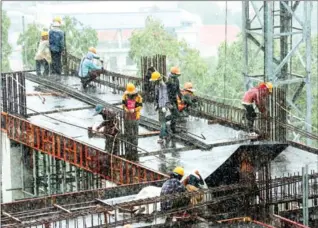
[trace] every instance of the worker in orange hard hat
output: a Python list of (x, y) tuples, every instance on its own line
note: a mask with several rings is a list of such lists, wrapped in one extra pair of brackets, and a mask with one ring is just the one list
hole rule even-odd
[(53, 24), (51, 29), (49, 32), (49, 39), (50, 49), (52, 57), (52, 74), (61, 75), (62, 69), (61, 59), (61, 55), (65, 52), (65, 33), (60, 29), (62, 21), (63, 20), (59, 17), (55, 17), (53, 20)]
[(138, 155), (137, 146), (138, 148), (138, 133), (140, 114), (142, 108), (142, 104), (143, 102), (142, 98), (138, 93), (136, 89), (134, 84), (130, 83), (128, 83), (126, 87), (126, 90), (122, 98), (122, 102), (124, 111), (124, 133), (126, 137), (126, 139), (130, 144), (126, 144), (125, 151), (127, 160), (137, 161), (139, 160)]
[(268, 96), (272, 93), (273, 85), (271, 82), (264, 82), (262, 83), (261, 83), (257, 86), (248, 90), (244, 95), (242, 102), (242, 104), (245, 108), (246, 109), (246, 113), (247, 125), (250, 136), (257, 136), (256, 133), (252, 132), (253, 131), (253, 127), (256, 116), (257, 116), (254, 108), (253, 106), (254, 102), (260, 112), (266, 116), (266, 109), (265, 107)]
[(193, 86), (191, 82), (186, 82), (184, 85), (184, 87), (182, 91), (181, 89), (182, 97), (181, 99), (178, 95), (177, 99), (178, 103), (178, 108), (179, 112), (188, 112), (189, 107), (193, 106), (197, 101), (197, 100), (194, 96), (195, 89), (193, 89)]
[(166, 122), (171, 121), (170, 126), (172, 133), (177, 133), (176, 128), (176, 123), (178, 116), (179, 118), (178, 103), (177, 99), (178, 95), (181, 99), (183, 97), (182, 96), (180, 88), (180, 83), (178, 78), (181, 74), (179, 67), (175, 66), (171, 68), (167, 83), (167, 88), (169, 100), (169, 107), (171, 115), (170, 115), (166, 117)]
[(36, 66), (36, 70), (37, 76), (41, 76), (41, 68), (43, 65), (44, 69), (43, 76), (48, 76), (50, 72), (49, 73), (50, 69), (49, 64), (51, 64), (51, 55), (49, 43), (49, 33), (46, 31), (42, 31), (41, 34), (41, 41), (40, 41), (38, 49), (35, 56)]

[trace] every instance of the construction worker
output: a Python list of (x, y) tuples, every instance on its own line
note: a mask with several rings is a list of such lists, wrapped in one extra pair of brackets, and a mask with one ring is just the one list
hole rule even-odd
[(155, 90), (154, 86), (150, 81), (152, 73), (156, 72), (156, 70), (152, 65), (151, 67), (147, 69), (147, 74), (145, 75), (145, 79), (143, 85), (143, 89), (146, 93), (147, 94), (144, 98), (144, 102), (154, 102), (155, 96)]
[(155, 109), (158, 111), (159, 121), (161, 125), (161, 128), (159, 136), (158, 143), (163, 143), (164, 139), (168, 135), (166, 127), (166, 121), (165, 116), (166, 118), (166, 112), (168, 107), (169, 101), (166, 82), (168, 80), (158, 72), (156, 71), (151, 74), (151, 76), (150, 81), (154, 83), (155, 85)]
[[(176, 167), (170, 174), (170, 178), (164, 183), (162, 187), (160, 196), (170, 195), (171, 194), (182, 193), (187, 191), (185, 187), (181, 182), (182, 177), (183, 179), (184, 173), (184, 169), (181, 167)], [(190, 199), (186, 198), (182, 197), (184, 198), (174, 199), (170, 199), (165, 201), (161, 201), (161, 211), (167, 211), (176, 208), (186, 206), (190, 203)]]
[(254, 102), (258, 109), (258, 110), (266, 116), (266, 111), (265, 104), (266, 100), (268, 97), (272, 92), (273, 85), (269, 82), (265, 82), (267, 83), (261, 83), (256, 87), (250, 89), (245, 93), (242, 101), (242, 105), (245, 107), (246, 111), (246, 115), (248, 131), (250, 136), (257, 136), (255, 132), (252, 132), (254, 123), (256, 117), (256, 113), (254, 108), (253, 105)]
[(47, 31), (42, 31), (41, 34), (41, 40), (39, 44), (38, 49), (35, 56), (36, 66), (36, 72), (37, 76), (41, 76), (41, 66), (45, 67), (44, 68), (43, 76), (48, 76), (49, 74), (49, 65), (51, 62), (51, 55), (49, 43), (48, 38), (49, 40), (49, 35)]
[(124, 132), (126, 139), (130, 144), (126, 144), (125, 149), (126, 157), (128, 160), (137, 161), (139, 160), (138, 155), (137, 146), (138, 148), (138, 133), (140, 114), (142, 107), (142, 102), (143, 102), (142, 98), (138, 93), (133, 83), (127, 83), (126, 90), (122, 98), (122, 102), (124, 111)]
[(60, 28), (62, 21), (63, 20), (59, 17), (55, 17), (57, 18), (54, 18), (52, 28), (49, 32), (49, 40), (50, 48), (52, 59), (52, 74), (61, 75), (62, 70), (61, 57), (62, 53), (64, 53), (65, 43), (65, 35), (63, 31)]
[[(190, 192), (197, 191), (202, 188), (202, 187), (204, 184), (203, 178), (201, 176), (198, 170), (194, 170), (191, 174), (184, 179), (182, 183), (185, 185), (186, 189)], [(203, 195), (201, 194), (197, 194), (199, 195), (192, 196), (190, 201), (192, 206), (193, 206), (199, 203), (203, 200)]]
[(169, 102), (170, 115), (166, 117), (166, 122), (171, 121), (170, 126), (172, 133), (177, 133), (176, 128), (176, 123), (177, 119), (179, 116), (178, 106), (177, 97), (183, 98), (180, 89), (180, 85), (178, 77), (181, 75), (180, 69), (176, 66), (171, 68), (167, 83), (167, 87)]
[(117, 155), (119, 151), (119, 141), (117, 138), (117, 136), (119, 132), (119, 123), (116, 112), (105, 108), (100, 104), (97, 104), (95, 108), (95, 112), (93, 116), (100, 115), (101, 115), (104, 121), (96, 128), (97, 131), (103, 127), (104, 127), (104, 132), (106, 139), (105, 147), (105, 151), (112, 153)]
[(191, 82), (187, 82), (184, 84), (184, 88), (185, 89), (181, 90), (182, 98), (178, 97), (180, 96), (177, 97), (178, 107), (179, 112), (187, 112), (189, 111), (189, 107), (194, 105), (197, 101), (195, 97), (194, 96), (195, 88), (194, 90)]
[(104, 70), (103, 66), (99, 66), (94, 63), (93, 61), (94, 57), (95, 59), (99, 59), (99, 58), (96, 54), (97, 52), (95, 48), (91, 47), (90, 47), (85, 57), (84, 56), (80, 64), (79, 71), (79, 77), (81, 78), (81, 82), (84, 89), (86, 89), (87, 85), (94, 80), (104, 72)]

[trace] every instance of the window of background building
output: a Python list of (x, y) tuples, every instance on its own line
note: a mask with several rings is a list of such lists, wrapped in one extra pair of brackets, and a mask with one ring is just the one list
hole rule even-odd
[(111, 69), (114, 69), (112, 70), (117, 69), (118, 65), (117, 67), (117, 57), (113, 57), (115, 56), (109, 58), (111, 59), (109, 60)]
[(132, 59), (128, 56), (126, 58), (126, 65), (130, 66), (133, 65), (134, 65), (134, 63)]

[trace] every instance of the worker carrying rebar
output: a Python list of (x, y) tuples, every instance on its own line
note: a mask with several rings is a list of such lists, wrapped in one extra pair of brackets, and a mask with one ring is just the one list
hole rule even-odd
[(35, 57), (36, 65), (36, 72), (37, 76), (42, 76), (41, 71), (42, 65), (44, 69), (43, 76), (48, 76), (50, 72), (50, 68), (49, 64), (51, 64), (52, 58), (51, 60), (51, 55), (49, 41), (49, 33), (46, 31), (42, 31), (41, 34), (41, 40), (38, 47)]
[(166, 122), (171, 121), (170, 126), (172, 133), (177, 133), (176, 127), (176, 123), (179, 116), (178, 106), (177, 97), (183, 98), (180, 89), (180, 83), (178, 78), (181, 74), (179, 67), (175, 67), (177, 66), (171, 68), (167, 83), (166, 82), (167, 87), (169, 102), (169, 107), (170, 113), (171, 114), (166, 117)]
[(273, 85), (269, 82), (265, 82), (267, 83), (261, 83), (257, 86), (248, 90), (244, 95), (242, 102), (242, 105), (245, 107), (246, 111), (246, 115), (248, 131), (250, 136), (257, 136), (257, 135), (254, 131), (253, 133), (253, 128), (254, 122), (257, 116), (254, 108), (253, 106), (254, 102), (260, 112), (266, 115), (266, 101), (268, 97), (272, 92)]
[[(90, 47), (85, 57), (82, 58), (80, 65), (78, 74), (81, 79), (81, 82), (84, 89), (89, 85), (89, 83), (93, 81), (103, 73), (105, 72), (103, 66), (99, 66), (93, 62), (93, 59), (99, 59), (99, 58), (96, 53), (97, 53), (96, 49), (94, 47)], [(103, 61), (101, 61), (102, 63), (103, 65)]]
[(155, 110), (158, 111), (159, 120), (161, 127), (159, 136), (158, 143), (163, 143), (165, 138), (169, 135), (168, 134), (166, 124), (166, 113), (168, 108), (169, 102), (169, 101), (166, 82), (167, 82), (167, 78), (159, 73), (160, 72), (154, 71), (151, 75), (150, 81), (154, 83), (155, 85)]
[[(181, 182), (182, 177), (183, 179), (184, 173), (184, 169), (181, 167), (176, 167), (170, 174), (170, 178), (164, 183), (162, 187), (160, 196), (165, 196), (178, 193), (184, 193), (187, 191), (185, 187)], [(165, 200), (161, 201), (161, 203), (160, 207), (162, 211), (166, 211), (177, 208), (182, 207), (189, 205), (190, 199), (184, 196), (179, 197), (181, 198), (177, 198)], [(188, 214), (183, 212), (181, 216), (188, 216)]]
[(61, 55), (64, 54), (65, 44), (65, 36), (64, 32), (60, 29), (62, 23), (62, 19), (59, 17), (57, 17), (53, 19), (53, 24), (51, 29), (49, 32), (49, 40), (50, 48), (52, 59), (52, 65), (51, 70), (52, 68), (52, 74), (59, 75), (61, 75), (62, 69), (61, 59)]
[(187, 117), (189, 110), (190, 107), (195, 105), (197, 101), (197, 100), (194, 95), (195, 89), (193, 89), (193, 86), (191, 82), (187, 82), (184, 84), (184, 88), (181, 91), (182, 97), (177, 96), (178, 108), (179, 112), (184, 113), (185, 117), (186, 115)]
[(139, 123), (141, 108), (142, 110), (143, 101), (141, 95), (139, 95), (136, 89), (134, 84), (128, 82), (126, 89), (122, 98), (122, 102), (124, 111), (124, 134), (128, 143), (125, 146), (125, 152), (127, 160), (135, 161), (139, 161), (137, 148), (138, 146)]
[[(201, 176), (198, 170), (194, 170), (190, 175), (185, 178), (182, 182), (188, 191), (191, 192), (197, 191), (202, 188), (202, 187), (204, 184), (203, 178)], [(192, 206), (193, 206), (199, 203), (203, 200), (203, 195), (201, 194), (196, 195), (192, 196), (190, 201)]]
[(120, 133), (119, 128), (119, 120), (115, 111), (114, 111), (107, 109), (100, 104), (97, 104), (95, 108), (95, 112), (92, 116), (101, 115), (103, 119), (103, 122), (96, 127), (96, 129), (97, 133), (100, 129), (103, 129), (103, 133), (106, 137), (105, 150), (106, 151), (116, 155), (119, 154), (119, 141), (117, 138), (118, 134)]

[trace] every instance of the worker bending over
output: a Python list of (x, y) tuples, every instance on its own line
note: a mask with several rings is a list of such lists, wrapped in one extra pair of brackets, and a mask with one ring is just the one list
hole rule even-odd
[(269, 82), (266, 83), (261, 83), (256, 87), (250, 89), (245, 93), (242, 101), (242, 105), (245, 107), (246, 111), (246, 115), (248, 131), (250, 136), (256, 136), (256, 133), (252, 132), (253, 131), (253, 127), (256, 116), (257, 116), (253, 106), (254, 102), (258, 109), (261, 113), (266, 115), (266, 109), (265, 107), (267, 98), (272, 92), (273, 85)]
[(50, 72), (49, 71), (50, 68), (49, 65), (51, 62), (51, 55), (49, 43), (49, 35), (47, 31), (43, 31), (42, 33), (41, 31), (41, 40), (39, 44), (38, 49), (35, 56), (36, 66), (36, 72), (37, 76), (41, 76), (41, 67), (43, 66), (44, 69), (43, 76), (48, 76)]
[[(184, 169), (181, 167), (176, 167), (170, 174), (170, 178), (164, 183), (162, 187), (160, 196), (162, 196), (179, 193), (183, 193), (187, 191), (185, 187), (181, 182), (181, 180), (184, 175)], [(190, 199), (186, 197), (182, 197), (182, 198), (173, 199), (169, 199), (165, 201), (161, 201), (161, 209), (162, 211), (166, 211), (180, 207), (183, 207), (188, 205), (190, 201)], [(185, 213), (182, 213), (183, 216), (189, 216)]]
[(151, 76), (150, 81), (154, 83), (155, 85), (155, 108), (158, 112), (159, 120), (161, 127), (159, 136), (158, 143), (163, 143), (164, 139), (168, 136), (166, 125), (166, 113), (169, 103), (166, 81), (167, 81), (166, 77), (165, 77), (158, 72), (156, 71), (151, 74)]
[(183, 91), (182, 89), (181, 91), (182, 97), (177, 96), (178, 108), (179, 112), (185, 112), (185, 115), (188, 115), (189, 109), (192, 106), (197, 102), (197, 100), (194, 96), (195, 88), (194, 90), (191, 82), (186, 82), (184, 85)]
[[(204, 184), (203, 178), (201, 176), (198, 170), (194, 170), (191, 174), (184, 179), (182, 183), (186, 186), (186, 189), (190, 192), (197, 191), (202, 188), (202, 187)], [(200, 194), (192, 196), (190, 201), (192, 206), (193, 206), (199, 203), (203, 200), (203, 194)]]
[(99, 66), (94, 63), (93, 61), (94, 57), (95, 59), (99, 59), (99, 57), (95, 54), (97, 53), (95, 48), (91, 47), (90, 47), (85, 57), (84, 56), (80, 64), (79, 71), (79, 77), (81, 78), (81, 82), (84, 89), (86, 88), (88, 84), (94, 80), (104, 72), (104, 70), (103, 66)]
[(122, 98), (122, 102), (124, 111), (124, 132), (127, 142), (125, 147), (126, 159), (133, 161), (139, 161), (137, 148), (138, 146), (138, 134), (140, 114), (142, 107), (142, 97), (138, 93), (133, 83), (127, 83), (126, 90)]
[(166, 122), (171, 121), (170, 126), (172, 133), (177, 133), (176, 128), (176, 123), (177, 119), (179, 116), (178, 106), (177, 97), (183, 98), (180, 89), (180, 85), (178, 77), (181, 75), (180, 69), (177, 67), (172, 67), (170, 71), (170, 72), (167, 83), (166, 82), (167, 87), (169, 102), (170, 115), (166, 117)]
[(95, 111), (94, 116), (98, 115), (102, 115), (103, 121), (101, 124), (97, 126), (96, 131), (98, 131), (102, 128), (104, 128), (103, 132), (106, 138), (105, 149), (105, 151), (109, 152), (116, 155), (119, 154), (119, 140), (116, 138), (119, 132), (119, 123), (116, 112), (107, 109), (102, 106), (102, 105), (98, 104), (95, 109)]
[(51, 30), (49, 32), (49, 40), (50, 48), (52, 59), (52, 74), (61, 75), (62, 70), (61, 57), (62, 53), (64, 53), (65, 43), (65, 35), (63, 31), (60, 28), (62, 21), (63, 20), (59, 17), (55, 17), (53, 21), (53, 25)]

